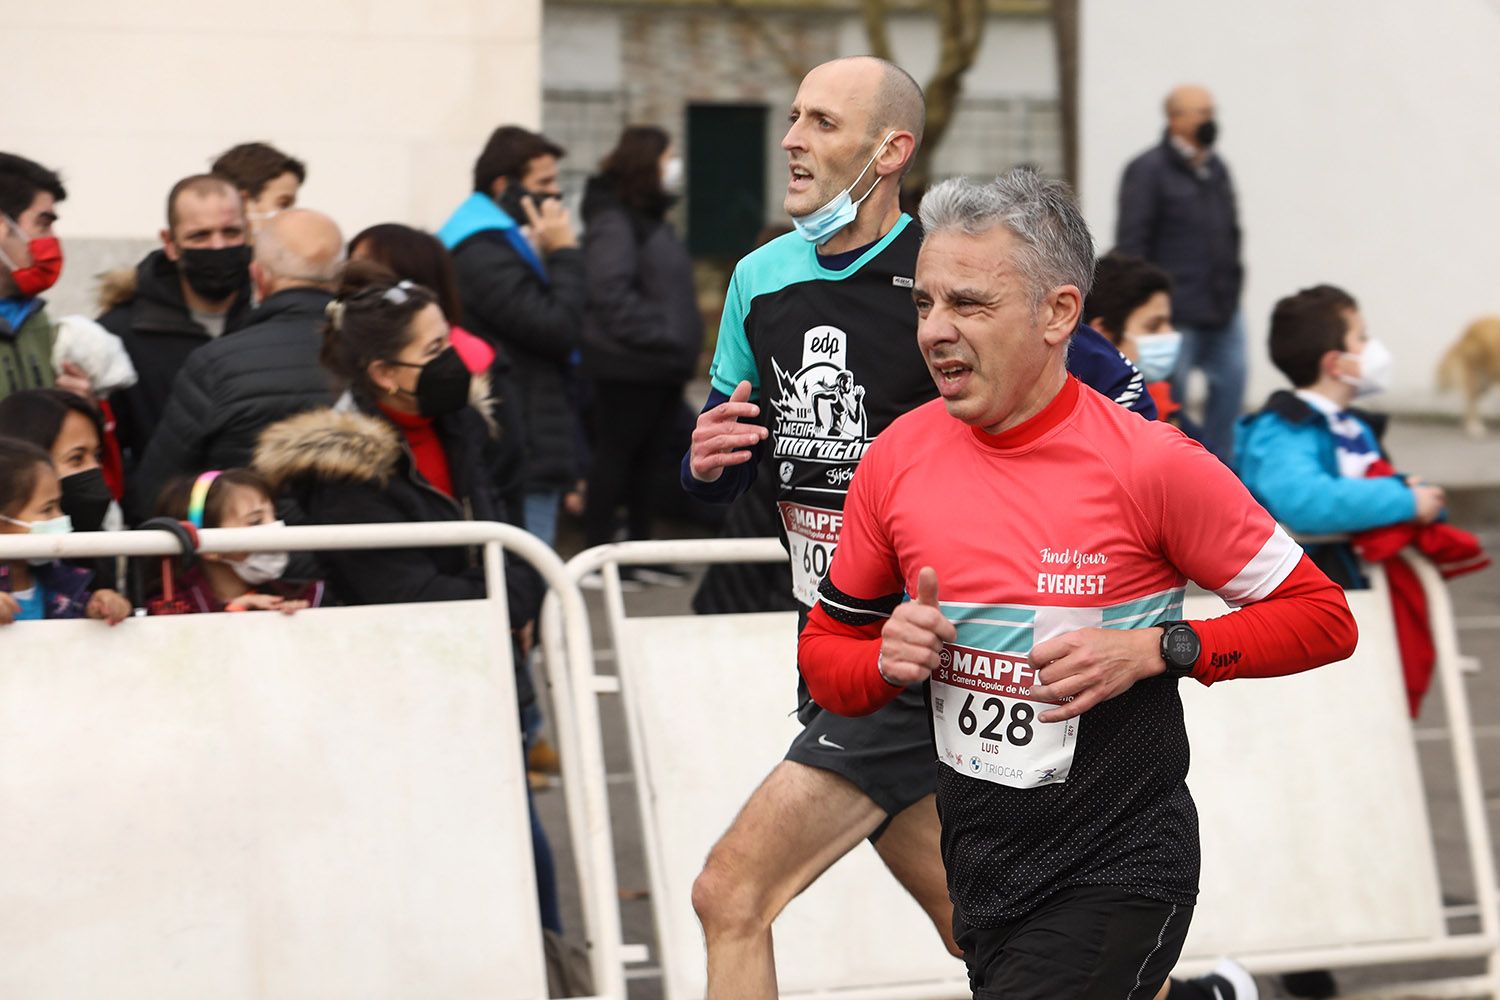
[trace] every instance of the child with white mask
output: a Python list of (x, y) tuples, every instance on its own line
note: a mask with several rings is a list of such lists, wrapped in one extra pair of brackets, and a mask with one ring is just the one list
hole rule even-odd
[[(49, 557), (0, 560), (0, 626), (19, 621), (89, 617), (116, 625), (130, 614), (130, 604), (112, 589), (89, 590), (93, 573)], [(63, 491), (49, 455), (34, 443), (0, 437), (0, 535), (56, 535), (72, 533), (71, 517), (62, 511)]]
[[(146, 603), (150, 614), (269, 610), (290, 614), (322, 603), (325, 586), (320, 580), (305, 584), (284, 583), (281, 579), (290, 561), (287, 551), (245, 553), (199, 553), (193, 563), (171, 580), (170, 594), (164, 580), (161, 592)], [(260, 476), (245, 468), (206, 472), (194, 478), (183, 477), (167, 485), (157, 503), (157, 513), (191, 524), (196, 529), (213, 528), (285, 527), (277, 518), (271, 489)]]

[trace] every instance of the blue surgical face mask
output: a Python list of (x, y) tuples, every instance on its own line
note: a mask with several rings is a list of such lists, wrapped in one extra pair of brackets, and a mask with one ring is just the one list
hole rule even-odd
[[(0, 515), (0, 519), (17, 526), (27, 528), (30, 534), (39, 535), (55, 535), (70, 534), (73, 529), (71, 517), (67, 515), (63, 515), (47, 520), (30, 522)], [(27, 561), (32, 565), (45, 565), (54, 561), (51, 556), (31, 558)]]
[(851, 200), (851, 192), (868, 171), (893, 135), (893, 130), (881, 142), (864, 168), (851, 184), (819, 208), (805, 215), (792, 217), (793, 226), (804, 239), (820, 246), (825, 243), (856, 218), (858, 207), (873, 191), (879, 180), (857, 201)]
[(73, 531), (71, 517), (65, 514), (47, 520), (30, 522), (16, 519), (0, 514), (0, 519), (17, 526), (27, 528), (31, 534), (44, 535), (69, 534)]
[(1136, 366), (1147, 383), (1168, 379), (1175, 369), (1182, 345), (1182, 333), (1175, 331), (1166, 331), (1161, 333), (1135, 335), (1137, 354)]

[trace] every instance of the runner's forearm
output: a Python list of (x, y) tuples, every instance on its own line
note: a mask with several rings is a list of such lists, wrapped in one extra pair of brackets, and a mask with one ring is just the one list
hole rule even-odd
[(885, 682), (877, 667), (881, 643), (879, 625), (858, 627), (838, 622), (829, 617), (820, 606), (814, 606), (800, 635), (798, 650), (799, 666), (814, 701), (826, 710), (845, 716), (859, 716), (871, 714), (893, 701), (905, 689)]
[(1205, 685), (1232, 678), (1285, 676), (1350, 657), (1357, 642), (1357, 628), (1341, 589), (1329, 580), (1305, 554), (1292, 572), (1267, 598), (1222, 617), (1192, 622), (1203, 646), (1192, 675)]

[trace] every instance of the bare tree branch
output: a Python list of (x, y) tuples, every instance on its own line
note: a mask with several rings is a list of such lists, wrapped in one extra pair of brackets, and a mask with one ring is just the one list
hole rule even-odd
[(764, 18), (742, 8), (733, 0), (719, 0), (720, 7), (734, 15), (739, 23), (753, 32), (758, 36), (792, 82), (799, 83), (806, 74), (809, 68), (794, 56), (770, 28)]
[(886, 0), (863, 0), (862, 11), (871, 54), (890, 62), (895, 62), (891, 46), (888, 29)]
[(925, 89), (927, 113), (923, 145), (906, 179), (905, 186), (908, 191), (921, 192), (930, 183), (931, 163), (952, 121), (962, 94), (964, 77), (977, 57), (985, 26), (984, 0), (936, 0), (935, 4), (940, 36), (939, 63)]
[(1078, 64), (1079, 42), (1079, 0), (1053, 0), (1051, 17), (1057, 58), (1060, 121), (1064, 174), (1069, 183), (1076, 187), (1078, 180), (1079, 136), (1078, 131)]

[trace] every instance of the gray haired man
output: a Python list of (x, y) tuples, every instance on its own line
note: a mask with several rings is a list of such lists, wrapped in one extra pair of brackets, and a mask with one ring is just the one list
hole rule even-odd
[[(868, 449), (850, 486), (839, 545), (799, 641), (799, 665), (814, 699), (827, 710), (852, 717), (876, 712), (911, 688), (926, 688), (937, 764), (937, 801), (956, 941), (964, 951), (976, 1000), (1253, 998), (1254, 984), (1238, 967), (1223, 967), (1217, 981), (1168, 984), (1196, 901), (1199, 862), (1196, 812), (1186, 785), (1188, 746), (1177, 682), (1292, 673), (1351, 655), (1356, 630), (1342, 595), (1220, 462), (1172, 427), (1134, 416), (1069, 375), (1066, 356), (1093, 273), (1092, 239), (1066, 186), (1021, 169), (985, 186), (958, 179), (935, 187), (921, 205), (925, 238), (916, 266), (917, 342), (940, 398), (896, 419)], [(1216, 619), (1181, 622), (1185, 584), (1191, 579), (1242, 610)]]

